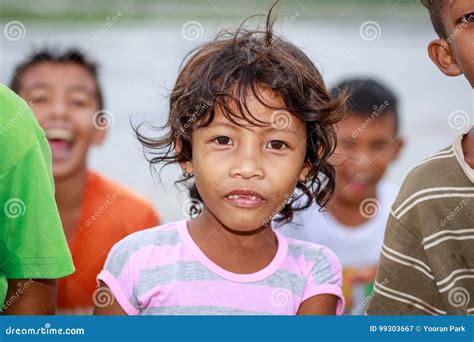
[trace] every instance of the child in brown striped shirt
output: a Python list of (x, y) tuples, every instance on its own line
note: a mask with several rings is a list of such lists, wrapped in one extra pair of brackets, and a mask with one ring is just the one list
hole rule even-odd
[[(469, 116), (466, 112), (466, 130), (448, 147), (417, 165), (408, 175), (392, 208), (385, 234), (381, 257), (373, 294), (368, 310), (368, 315), (407, 315), (426, 314), (433, 315), (474, 314), (474, 128), (469, 126)], [(429, 44), (428, 50), (430, 57), (443, 73), (449, 76), (464, 75), (473, 87), (474, 83), (474, 0), (422, 0), (423, 4), (428, 8), (433, 25), (440, 38), (433, 41)]]

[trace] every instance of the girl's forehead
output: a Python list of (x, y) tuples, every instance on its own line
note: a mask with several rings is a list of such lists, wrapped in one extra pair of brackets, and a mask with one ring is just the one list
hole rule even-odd
[(267, 132), (274, 131), (290, 132), (296, 134), (300, 134), (305, 131), (305, 124), (296, 116), (284, 109), (277, 109), (277, 110), (262, 105), (261, 107), (255, 108), (249, 113), (244, 114), (239, 112), (225, 113), (220, 109), (216, 109), (215, 115), (209, 127), (226, 127), (236, 129), (248, 129)]

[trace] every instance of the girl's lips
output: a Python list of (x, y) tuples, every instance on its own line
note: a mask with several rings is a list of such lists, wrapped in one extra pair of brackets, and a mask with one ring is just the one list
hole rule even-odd
[(226, 195), (224, 199), (234, 206), (241, 208), (255, 209), (261, 206), (265, 201), (262, 195), (257, 192), (249, 190), (234, 190)]

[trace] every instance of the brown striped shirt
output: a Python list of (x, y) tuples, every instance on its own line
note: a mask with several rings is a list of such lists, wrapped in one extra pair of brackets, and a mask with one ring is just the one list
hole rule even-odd
[(388, 222), (373, 294), (367, 313), (371, 315), (447, 315), (463, 315), (474, 314), (474, 170), (465, 162), (461, 144), (464, 135), (460, 135), (452, 145), (417, 165), (408, 175), (392, 208)]

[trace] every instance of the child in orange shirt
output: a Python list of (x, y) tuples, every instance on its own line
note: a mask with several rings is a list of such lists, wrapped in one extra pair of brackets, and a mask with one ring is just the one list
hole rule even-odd
[(98, 83), (96, 65), (91, 63), (80, 52), (72, 50), (59, 55), (50, 51), (45, 50), (36, 53), (16, 68), (10, 87), (30, 104), (41, 126), (44, 130), (52, 151), (53, 170), (56, 192), (56, 199), (65, 233), (76, 269), (74, 274), (58, 282), (58, 314), (90, 314), (94, 303), (93, 296), (96, 285), (95, 278), (100, 271), (112, 245), (134, 231), (158, 225), (159, 219), (150, 204), (121, 185), (113, 182), (88, 169), (86, 159), (90, 147), (102, 143), (105, 137), (109, 119), (103, 109), (102, 93)]

